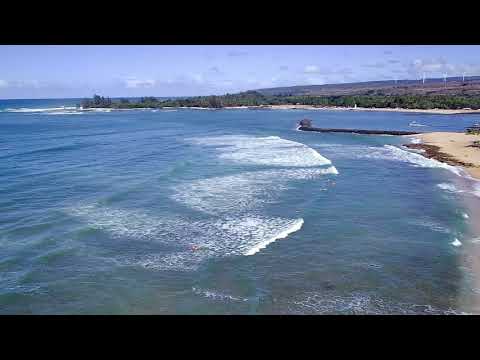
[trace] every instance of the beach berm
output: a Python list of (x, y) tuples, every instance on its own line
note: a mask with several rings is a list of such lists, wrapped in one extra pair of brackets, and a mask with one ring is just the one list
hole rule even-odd
[(480, 148), (474, 146), (474, 142), (480, 140), (480, 136), (456, 132), (434, 132), (414, 135), (423, 142), (419, 144), (408, 144), (408, 148), (415, 148), (425, 150), (424, 156), (454, 165), (462, 166), (472, 177), (480, 180)]

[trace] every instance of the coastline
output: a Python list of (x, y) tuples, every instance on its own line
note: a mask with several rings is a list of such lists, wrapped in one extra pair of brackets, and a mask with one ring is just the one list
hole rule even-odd
[(234, 106), (217, 108), (201, 107), (174, 107), (152, 108), (80, 108), (81, 111), (115, 111), (138, 110), (163, 110), (181, 109), (204, 110), (208, 110), (212, 111), (217, 110), (303, 110), (326, 111), (348, 111), (371, 112), (388, 112), (411, 113), (436, 114), (437, 115), (480, 114), (480, 109), (476, 110), (470, 109), (418, 109), (396, 108), (374, 108), (352, 107), (341, 107), (331, 106), (321, 107), (309, 105), (259, 105), (255, 106)]
[(428, 158), (432, 158), (439, 161), (455, 166), (460, 166), (474, 179), (480, 181), (480, 148), (471, 147), (474, 140), (480, 140), (480, 136), (476, 135), (468, 135), (464, 133), (456, 132), (432, 132), (415, 135), (413, 137), (420, 140), (421, 143), (404, 145), (409, 148), (421, 150), (423, 155)]
[(470, 109), (417, 109), (395, 108), (374, 108), (352, 107), (334, 107), (330, 106), (326, 107), (319, 107), (308, 105), (262, 105), (258, 106), (241, 106), (225, 107), (222, 109), (261, 109), (284, 110), (308, 110), (329, 111), (333, 110), (338, 111), (366, 111), (389, 112), (419, 113), (448, 115), (463, 114), (480, 114), (480, 109), (476, 110)]
[(466, 210), (464, 217), (469, 229), (463, 236), (459, 237), (460, 241), (458, 245), (462, 247), (463, 251), (459, 253), (458, 265), (469, 269), (473, 277), (465, 276), (460, 286), (457, 302), (461, 308), (468, 309), (468, 313), (479, 313), (480, 309), (480, 250), (477, 243), (480, 239), (480, 223), (476, 220), (480, 218), (480, 205), (478, 201), (480, 178), (480, 148), (470, 147), (473, 141), (480, 140), (480, 136), (456, 132), (430, 132), (406, 137), (417, 139), (421, 142), (403, 145), (411, 149), (420, 150), (422, 155), (455, 166), (460, 166), (468, 176), (456, 177), (452, 179), (455, 188), (464, 189), (466, 186), (469, 190), (467, 194), (477, 193), (475, 196), (462, 196), (461, 201), (464, 205)]

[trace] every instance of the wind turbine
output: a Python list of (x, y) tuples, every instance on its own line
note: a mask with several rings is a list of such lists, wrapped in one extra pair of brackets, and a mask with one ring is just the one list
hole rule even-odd
[(444, 85), (446, 89), (447, 76), (447, 73), (444, 73), (443, 75), (444, 81)]
[(425, 84), (425, 73), (424, 71), (422, 79), (422, 83)]

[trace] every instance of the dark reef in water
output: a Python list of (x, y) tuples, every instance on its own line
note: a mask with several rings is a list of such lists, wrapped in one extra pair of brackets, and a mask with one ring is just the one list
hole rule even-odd
[(465, 162), (458, 160), (450, 155), (445, 153), (441, 152), (439, 147), (434, 145), (420, 144), (405, 144), (404, 146), (411, 149), (423, 150), (422, 155), (427, 158), (432, 158), (441, 162), (446, 163), (453, 166), (458, 166), (471, 167), (475, 164)]

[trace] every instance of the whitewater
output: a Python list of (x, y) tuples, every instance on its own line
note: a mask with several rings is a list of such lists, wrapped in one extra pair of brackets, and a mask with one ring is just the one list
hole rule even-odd
[(408, 130), (413, 119), (431, 130), (457, 131), (469, 122), (459, 115), (453, 121), (445, 116), (392, 113), (293, 110), (289, 111), (234, 109), (222, 111), (199, 111), (191, 109), (108, 111), (85, 111), (76, 107), (77, 100), (0, 100), (0, 208), (2, 215), (0, 222), (0, 314), (327, 314), (373, 313), (442, 314), (477, 313), (468, 300), (479, 291), (472, 283), (470, 267), (460, 261), (477, 249), (480, 234), (475, 233), (476, 213), (463, 201), (479, 202), (479, 185), (465, 180), (460, 169), (431, 160), (402, 146), (410, 139), (390, 136), (309, 133), (295, 130), (299, 119), (310, 118), (322, 127)]

